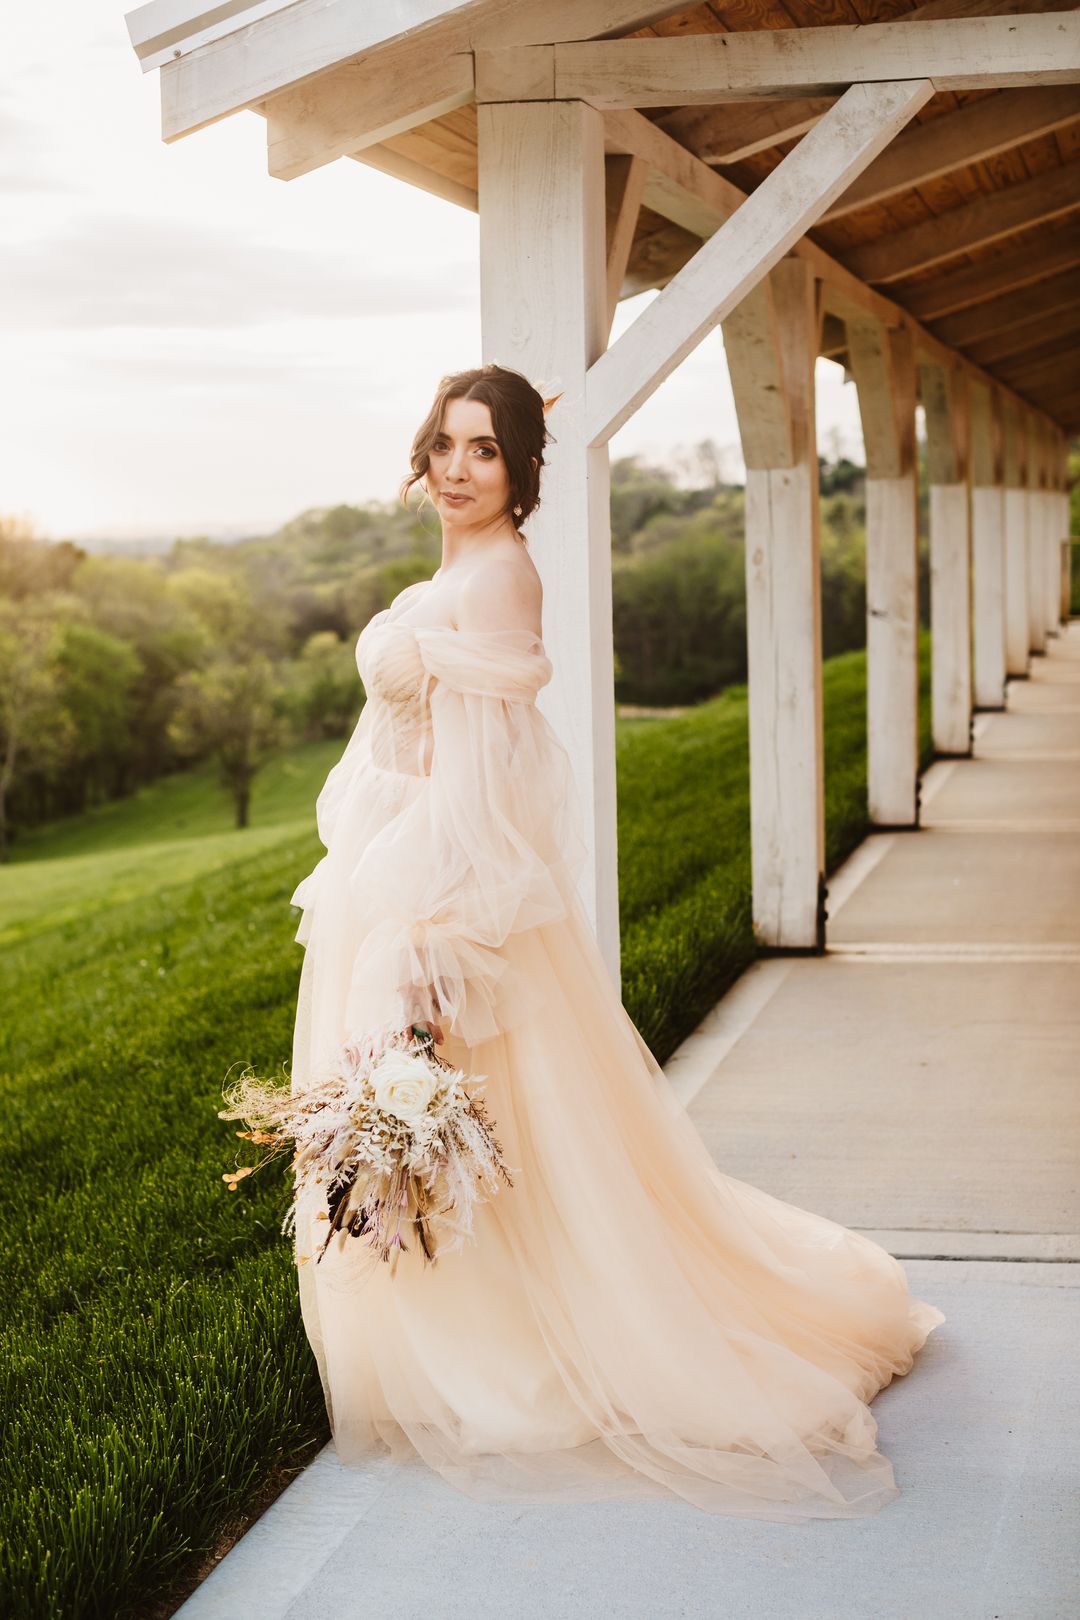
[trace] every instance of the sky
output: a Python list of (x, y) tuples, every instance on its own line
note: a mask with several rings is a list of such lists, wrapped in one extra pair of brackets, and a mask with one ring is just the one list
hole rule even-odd
[[(161, 139), (158, 71), (144, 74), (129, 41), (123, 8), (100, 0), (47, 0), (36, 7), (5, 7), (0, 40), (0, 514), (20, 517), (49, 539), (149, 538), (269, 532), (307, 508), (395, 499), (413, 437), (442, 374), (481, 363), (477, 216), (347, 158), (286, 183), (267, 176), (265, 120), (247, 110), (167, 145)], [(719, 331), (714, 329), (611, 441), (611, 453), (671, 462), (680, 449), (710, 438), (722, 448), (728, 476), (742, 477), (736, 420)], [(818, 430), (823, 453), (863, 454), (855, 392), (832, 363), (818, 361)], [(625, 300), (616, 314), (612, 342), (657, 294)]]

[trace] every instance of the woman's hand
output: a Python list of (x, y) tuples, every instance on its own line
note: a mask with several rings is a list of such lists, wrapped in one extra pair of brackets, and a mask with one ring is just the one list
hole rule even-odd
[(433, 1024), (426, 1020), (416, 1020), (404, 1033), (409, 1037), (414, 1030), (425, 1030), (432, 1035), (434, 1042), (441, 1045), (444, 1041), (444, 1033), (441, 1026), (437, 1023)]

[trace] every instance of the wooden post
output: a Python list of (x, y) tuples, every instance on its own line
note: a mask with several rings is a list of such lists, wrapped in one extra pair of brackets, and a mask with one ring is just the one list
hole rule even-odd
[(1044, 448), (1045, 486), (1042, 498), (1044, 510), (1044, 579), (1045, 625), (1047, 635), (1057, 637), (1060, 632), (1060, 559), (1061, 543), (1059, 528), (1058, 463), (1057, 436), (1047, 422), (1041, 424)]
[(971, 720), (972, 716), (970, 544), (967, 401), (964, 379), (959, 367), (923, 359), (919, 364), (920, 395), (925, 413), (929, 494), (930, 606), (932, 649), (932, 731), (936, 753), (960, 757), (971, 753)]
[(592, 853), (582, 896), (615, 985), (620, 985), (609, 472), (607, 446), (589, 447), (585, 424), (585, 374), (605, 346), (608, 327), (604, 135), (602, 115), (583, 102), (491, 103), (477, 106), (482, 340), (484, 360), (520, 370), (535, 381), (555, 382), (565, 392), (548, 419), (552, 434), (543, 481), (543, 501), (528, 529), (530, 550), (544, 580), (544, 641), (554, 666), (553, 680), (540, 694), (540, 703), (569, 750), (581, 796)]
[(1045, 653), (1046, 643), (1045, 610), (1045, 513), (1043, 495), (1045, 474), (1042, 442), (1038, 420), (1028, 411), (1026, 426), (1029, 447), (1027, 497), (1027, 581), (1029, 636), (1029, 651)]
[(1007, 675), (1024, 677), (1028, 671), (1029, 647), (1027, 549), (1027, 489), (1028, 447), (1024, 418), (1018, 404), (1008, 397), (1004, 403), (1005, 541), (1006, 657)]
[(745, 513), (753, 925), (759, 942), (768, 947), (820, 950), (824, 944), (824, 797), (819, 516), (814, 383), (818, 330), (815, 277), (805, 260), (783, 259), (722, 324), (747, 472)]
[(969, 385), (972, 548), (972, 577), (974, 633), (974, 707), (981, 709), (1002, 709), (1005, 705), (1005, 506), (1001, 404), (998, 390), (973, 382)]
[(1058, 442), (1056, 459), (1058, 492), (1057, 501), (1060, 567), (1060, 622), (1063, 626), (1068, 624), (1071, 612), (1072, 584), (1072, 564), (1070, 502), (1067, 480), (1068, 441), (1065, 435), (1061, 435)]
[(916, 475), (914, 443), (915, 365), (912, 336), (907, 326), (888, 328), (872, 318), (855, 316), (847, 321), (849, 360), (859, 396), (867, 463), (867, 601), (868, 811), (871, 821), (881, 826), (907, 827), (918, 825), (918, 596)]

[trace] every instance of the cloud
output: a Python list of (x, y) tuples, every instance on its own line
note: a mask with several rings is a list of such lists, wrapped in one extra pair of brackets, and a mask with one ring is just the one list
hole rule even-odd
[[(72, 180), (63, 172), (54, 136), (48, 125), (21, 117), (0, 103), (0, 195), (39, 193), (72, 193), (78, 189)], [(50, 171), (49, 156), (55, 157), (58, 167)]]
[(332, 319), (451, 313), (470, 308), (475, 301), (475, 267), (438, 265), (438, 282), (414, 274), (372, 271), (366, 254), (263, 244), (248, 234), (151, 217), (98, 213), (76, 219), (49, 237), (9, 251), (0, 324), (16, 330), (126, 328), (237, 328), (285, 319)]

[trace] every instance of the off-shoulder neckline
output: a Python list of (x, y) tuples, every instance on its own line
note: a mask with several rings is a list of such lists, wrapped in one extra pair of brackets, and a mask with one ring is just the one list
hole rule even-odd
[[(519, 627), (508, 626), (486, 629), (467, 630), (457, 626), (446, 624), (432, 625), (408, 623), (399, 620), (387, 620), (380, 628), (396, 628), (411, 631), (415, 634), (444, 633), (465, 638), (481, 638), (493, 636), (514, 636), (542, 643), (542, 637), (539, 633)], [(384, 609), (374, 616), (367, 628), (376, 625), (390, 609)]]
[(465, 637), (474, 636), (478, 637), (508, 635), (527, 637), (543, 646), (542, 634), (517, 627), (503, 627), (487, 630), (464, 630), (460, 627), (450, 624), (431, 625), (403, 623), (400, 618), (392, 619), (386, 616), (391, 614), (395, 605), (409, 592), (434, 582), (434, 576), (426, 580), (416, 581), (403, 589), (389, 606), (376, 614), (368, 624), (373, 625), (385, 619), (383, 627), (429, 632), (437, 631)]

